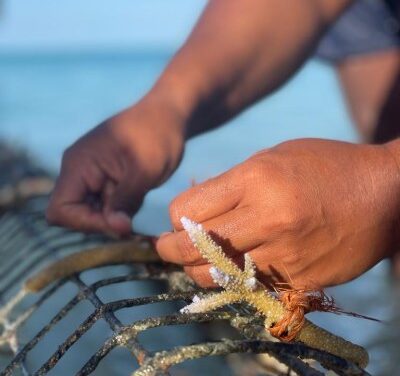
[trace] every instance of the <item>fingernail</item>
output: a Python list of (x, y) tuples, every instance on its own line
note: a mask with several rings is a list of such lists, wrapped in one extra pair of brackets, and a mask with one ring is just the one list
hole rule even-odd
[(118, 233), (131, 231), (131, 219), (126, 213), (118, 211), (119, 212), (112, 212), (107, 215), (107, 221), (112, 229), (118, 232)]
[(131, 220), (129, 216), (126, 213), (118, 211), (119, 212), (112, 212), (109, 214), (109, 218), (114, 220), (121, 221), (131, 222)]

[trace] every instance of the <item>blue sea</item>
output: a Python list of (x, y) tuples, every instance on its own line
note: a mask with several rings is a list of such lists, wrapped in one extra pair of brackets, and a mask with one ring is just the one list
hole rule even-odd
[[(135, 102), (148, 91), (172, 55), (171, 51), (102, 51), (40, 54), (18, 53), (0, 55), (0, 136), (30, 151), (32, 156), (54, 172), (58, 171), (63, 150), (79, 137), (101, 121)], [(170, 228), (167, 209), (170, 201), (173, 197), (190, 186), (192, 180), (199, 182), (224, 171), (247, 158), (254, 152), (286, 140), (302, 137), (317, 137), (357, 142), (357, 136), (352, 126), (334, 71), (328, 66), (316, 61), (311, 61), (279, 91), (255, 105), (225, 126), (188, 142), (183, 162), (171, 179), (161, 187), (148, 194), (143, 207), (134, 219), (134, 229), (139, 232), (157, 234)], [(400, 354), (398, 338), (400, 333), (399, 328), (393, 324), (379, 324), (364, 320), (327, 314), (313, 314), (313, 319), (336, 333), (369, 348), (371, 356), (370, 372), (374, 374), (397, 374), (400, 370), (394, 368)], [(330, 291), (344, 309), (376, 317), (389, 322), (399, 307), (399, 291), (394, 288), (388, 277), (388, 264), (382, 263), (357, 280)]]

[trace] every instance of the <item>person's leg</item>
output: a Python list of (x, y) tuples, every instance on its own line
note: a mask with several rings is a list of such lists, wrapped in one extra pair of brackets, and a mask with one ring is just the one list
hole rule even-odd
[(397, 2), (369, 0), (358, 0), (341, 16), (321, 41), (316, 52), (316, 56), (332, 64), (338, 68), (339, 74), (349, 105), (350, 111), (364, 141), (382, 142), (395, 137), (399, 135), (396, 119), (400, 108), (399, 102), (400, 80), (400, 21), (396, 9)]
[(400, 136), (400, 49), (394, 48), (389, 50), (363, 55), (356, 55), (337, 63), (337, 69), (351, 115), (361, 135), (363, 141), (380, 143), (394, 138)]

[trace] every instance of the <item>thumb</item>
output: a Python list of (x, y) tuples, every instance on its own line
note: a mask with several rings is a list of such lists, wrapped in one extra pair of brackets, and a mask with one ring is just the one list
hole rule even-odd
[(144, 194), (143, 190), (137, 190), (133, 180), (125, 179), (119, 183), (107, 182), (103, 192), (104, 214), (106, 221), (112, 230), (121, 235), (129, 235), (132, 231), (132, 216), (140, 207), (143, 201)]

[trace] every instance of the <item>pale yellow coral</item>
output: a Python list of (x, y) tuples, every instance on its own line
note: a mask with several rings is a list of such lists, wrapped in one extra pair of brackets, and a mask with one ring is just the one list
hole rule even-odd
[[(229, 258), (225, 254), (222, 248), (218, 246), (200, 224), (194, 222), (183, 216), (181, 221), (191, 240), (203, 257), (214, 266), (209, 270), (214, 281), (226, 291), (209, 295), (201, 299), (196, 297), (193, 303), (180, 310), (184, 313), (196, 313), (209, 311), (231, 303), (243, 301), (254, 307), (265, 319), (265, 328), (269, 329), (282, 319), (285, 314), (285, 308), (277, 298), (266, 290), (264, 286), (255, 279), (255, 266), (249, 255), (245, 255), (245, 267), (243, 271)], [(368, 354), (365, 349), (330, 333), (306, 320), (304, 325), (297, 335), (296, 340), (303, 342), (309, 346), (323, 350), (353, 362), (362, 367), (368, 365)]]

